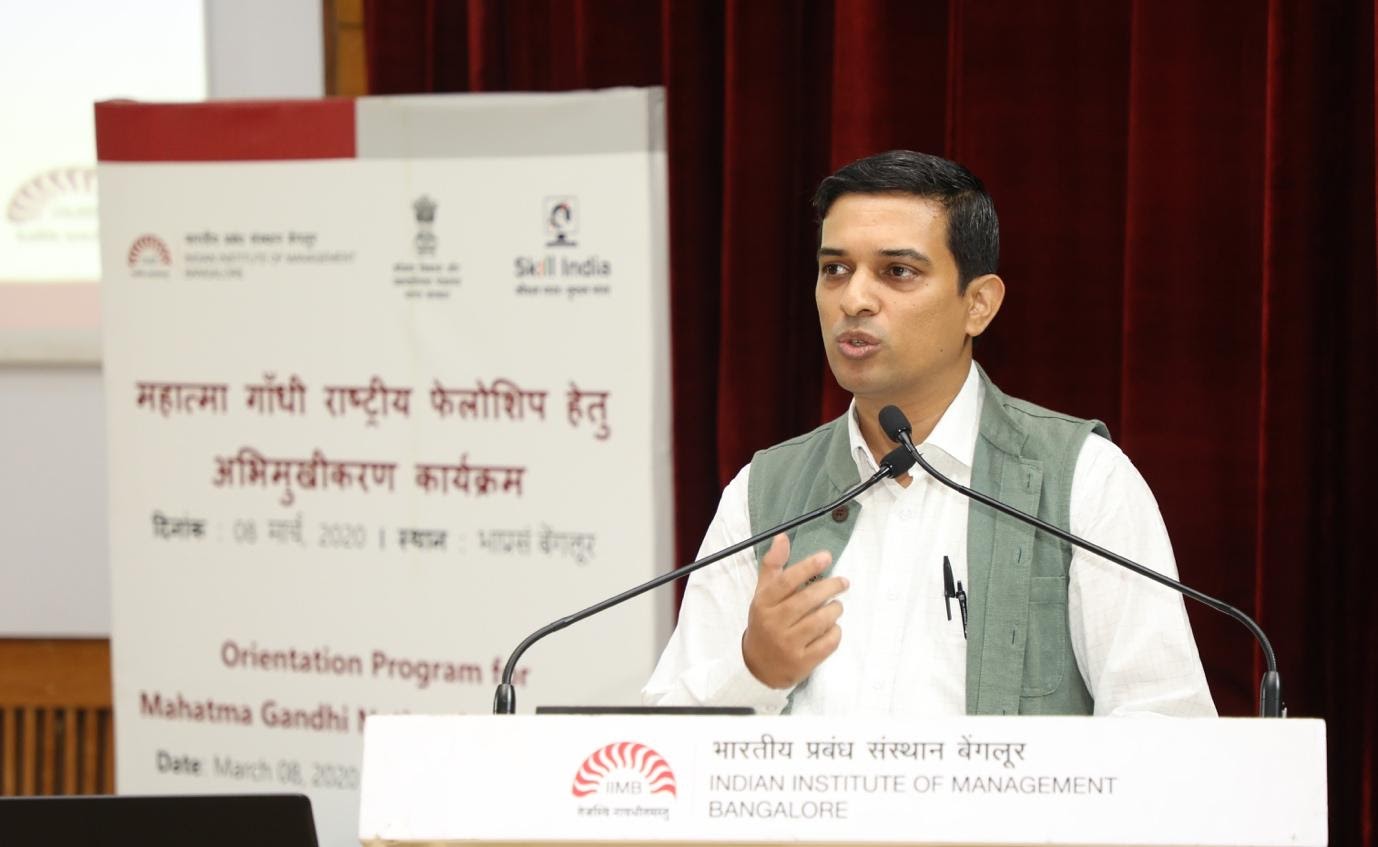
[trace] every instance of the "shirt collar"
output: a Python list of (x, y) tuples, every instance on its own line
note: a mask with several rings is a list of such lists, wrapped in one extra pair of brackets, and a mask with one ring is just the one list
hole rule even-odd
[[(973, 462), (983, 400), (978, 369), (973, 361), (963, 385), (930, 434), (918, 447), (934, 465), (946, 465), (954, 471), (959, 468), (969, 473)], [(849, 441), (860, 475), (864, 478), (875, 472), (878, 467), (862, 436), (856, 413), (856, 403), (854, 398), (847, 413)]]

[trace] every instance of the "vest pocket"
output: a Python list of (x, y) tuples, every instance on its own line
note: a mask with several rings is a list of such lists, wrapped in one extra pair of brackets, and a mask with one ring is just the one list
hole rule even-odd
[(1031, 577), (1028, 624), (1021, 696), (1026, 698), (1048, 696), (1059, 688), (1065, 675), (1068, 653), (1070, 652), (1067, 615), (1067, 593), (1068, 579), (1064, 576)]

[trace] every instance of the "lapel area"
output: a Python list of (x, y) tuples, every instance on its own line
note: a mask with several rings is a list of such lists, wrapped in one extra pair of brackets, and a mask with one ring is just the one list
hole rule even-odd
[[(832, 562), (819, 578), (825, 578), (831, 575), (855, 527), (862, 507), (860, 502), (854, 498), (831, 512), (795, 529), (790, 537), (791, 551), (787, 567), (818, 550), (829, 550), (833, 557)], [(800, 511), (818, 507), (835, 499), (845, 491), (859, 483), (861, 478), (851, 451), (850, 441), (845, 415), (840, 424), (831, 432), (825, 456), (826, 473), (820, 476), (806, 500), (808, 506)]]
[[(1035, 528), (972, 500), (968, 515), (968, 571), (970, 602), (970, 622), (967, 649), (967, 713), (972, 714), (1017, 714), (1019, 709), (1029, 618), (1029, 605)], [(1021, 455), (1027, 436), (1006, 414), (1003, 396), (981, 372), (984, 397), (979, 436), (972, 469), (972, 488), (1029, 514), (1038, 515), (1042, 491), (1043, 463)]]

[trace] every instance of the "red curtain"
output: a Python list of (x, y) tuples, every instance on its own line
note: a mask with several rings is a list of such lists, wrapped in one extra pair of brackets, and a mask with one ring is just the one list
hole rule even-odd
[[(976, 353), (1002, 389), (1057, 409), (1104, 419), (1158, 495), (1186, 580), (1254, 614), (1277, 645), (1290, 713), (1328, 720), (1332, 844), (1372, 844), (1378, 723), (1378, 631), (1365, 484), (1377, 476), (1371, 416), (1378, 387), (1378, 275), (1375, 270), (1375, 0), (1320, 3), (1066, 0), (1035, 4), (921, 0), (551, 0), (366, 2), (369, 76), (372, 94), (663, 85), (668, 97), (677, 543), (680, 561), (691, 559), (724, 482), (757, 450), (838, 414), (847, 400), (826, 372), (812, 300), (815, 228), (807, 201), (819, 179), (847, 160), (895, 146), (938, 152), (965, 163), (989, 185), (1002, 220), (1006, 306)], [(1190, 612), (1217, 703), (1224, 715), (1252, 714), (1261, 659), (1246, 632), (1205, 608)]]

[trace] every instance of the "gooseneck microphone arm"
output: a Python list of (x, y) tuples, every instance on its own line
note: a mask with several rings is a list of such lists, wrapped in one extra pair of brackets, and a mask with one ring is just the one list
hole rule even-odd
[(1280, 677), (1272, 645), (1261, 628), (1250, 616), (1233, 606), (1084, 539), (962, 484), (953, 481), (934, 468), (922, 455), (912, 441), (910, 423), (897, 406), (887, 406), (880, 412), (879, 419), (887, 436), (907, 450), (914, 461), (936, 480), (974, 500), (1041, 530), (1070, 544), (1088, 551), (1178, 592), (1235, 619), (1250, 631), (1261, 646), (1267, 667), (1260, 685), (1260, 717), (1283, 717)]
[(545, 625), (528, 636), (519, 644), (508, 658), (494, 700), (494, 714), (513, 714), (515, 710), (515, 691), (511, 681), (519, 659), (526, 650), (541, 638), (653, 589), (685, 577), (701, 568), (714, 563), (783, 532), (828, 513), (858, 496), (884, 479), (904, 474), (913, 466), (914, 460), (905, 448), (900, 447), (891, 452), (881, 461), (879, 470), (866, 480), (851, 488), (834, 501), (758, 534), (711, 555), (664, 574), (577, 612)]

